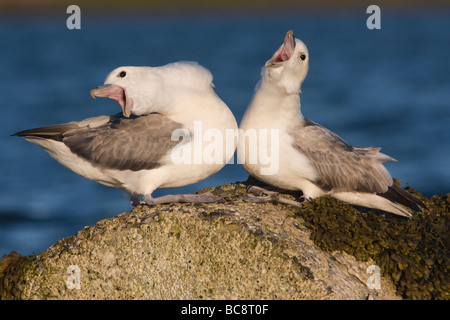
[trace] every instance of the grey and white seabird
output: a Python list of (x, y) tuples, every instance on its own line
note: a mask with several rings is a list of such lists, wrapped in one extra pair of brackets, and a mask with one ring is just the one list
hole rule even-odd
[[(306, 118), (301, 114), (300, 101), (301, 85), (308, 72), (309, 55), (308, 50), (304, 43), (294, 37), (293, 32), (289, 31), (280, 47), (262, 70), (262, 78), (257, 87), (253, 99), (240, 124), (241, 134), (238, 149), (238, 159), (246, 171), (254, 177), (270, 185), (287, 190), (301, 190), (305, 199), (328, 195), (351, 204), (379, 209), (399, 215), (411, 217), (410, 209), (420, 210), (419, 206), (425, 206), (422, 202), (410, 193), (393, 183), (393, 179), (382, 163), (396, 160), (380, 152), (380, 148), (360, 148), (351, 146), (333, 132)], [(262, 170), (267, 164), (262, 161), (259, 151), (257, 161), (252, 162), (250, 152), (263, 147), (267, 149), (262, 154), (278, 155), (278, 171), (265, 175)], [(267, 133), (273, 130), (279, 135), (277, 144), (267, 137), (262, 144), (262, 136), (257, 134), (257, 140), (250, 141), (245, 134), (248, 130)], [(247, 145), (253, 142), (256, 146)]]
[[(107, 186), (123, 189), (130, 196), (132, 205), (144, 203), (150, 204), (172, 202), (206, 202), (218, 200), (210, 194), (169, 195), (157, 198), (151, 196), (155, 189), (179, 187), (200, 181), (219, 171), (233, 155), (237, 141), (233, 143), (221, 141), (213, 146), (220, 146), (213, 152), (221, 157), (215, 161), (203, 161), (201, 153), (212, 147), (210, 141), (212, 136), (206, 137), (202, 134), (211, 130), (218, 135), (213, 137), (225, 139), (227, 130), (237, 130), (237, 123), (232, 113), (224, 102), (214, 93), (211, 73), (200, 65), (188, 62), (178, 62), (159, 67), (120, 67), (112, 71), (105, 80), (105, 84), (91, 91), (93, 97), (108, 97), (119, 102), (122, 108), (123, 114), (90, 118), (79, 122), (72, 122), (27, 130), (14, 134), (40, 146), (59, 162), (79, 175)], [(185, 152), (182, 162), (173, 155), (176, 150), (175, 155)], [(143, 196), (143, 202), (138, 199)], [(180, 133), (174, 136), (175, 131)]]

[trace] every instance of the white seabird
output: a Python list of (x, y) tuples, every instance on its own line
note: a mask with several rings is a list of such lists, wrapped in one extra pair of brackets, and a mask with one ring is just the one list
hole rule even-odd
[[(227, 130), (237, 131), (237, 123), (232, 113), (224, 102), (214, 93), (211, 73), (196, 63), (180, 62), (158, 67), (120, 67), (112, 71), (105, 80), (105, 84), (91, 91), (92, 96), (107, 97), (118, 101), (123, 110), (123, 115), (103, 116), (86, 119), (80, 122), (72, 122), (22, 131), (14, 134), (40, 146), (59, 162), (79, 175), (107, 186), (123, 189), (130, 196), (132, 205), (142, 203), (151, 204), (173, 202), (206, 202), (218, 200), (211, 194), (169, 195), (153, 199), (151, 195), (156, 188), (167, 188), (180, 187), (200, 181), (219, 171), (233, 155), (237, 141), (224, 141)], [(205, 159), (204, 152), (214, 154), (214, 159)], [(144, 202), (138, 201), (142, 195)]]
[[(286, 35), (283, 43), (262, 70), (262, 78), (257, 87), (253, 99), (240, 124), (240, 140), (238, 146), (238, 159), (246, 171), (254, 177), (273, 186), (288, 190), (301, 190), (306, 200), (328, 195), (351, 204), (379, 209), (403, 216), (412, 216), (404, 206), (419, 211), (418, 205), (425, 207), (421, 201), (394, 183), (389, 173), (382, 163), (396, 160), (380, 152), (380, 148), (357, 148), (348, 144), (336, 134), (303, 116), (300, 109), (300, 101), (301, 85), (307, 74), (308, 69), (309, 55), (307, 48), (303, 42), (294, 38), (293, 32), (289, 31)], [(277, 156), (278, 171), (267, 174), (262, 171), (268, 164), (261, 159), (261, 148), (265, 148), (263, 154)], [(276, 143), (268, 137), (261, 141), (263, 135), (270, 132), (275, 132), (279, 135)], [(247, 135), (249, 130), (256, 131), (257, 140), (250, 141)], [(252, 161), (251, 151), (258, 150), (257, 161)]]

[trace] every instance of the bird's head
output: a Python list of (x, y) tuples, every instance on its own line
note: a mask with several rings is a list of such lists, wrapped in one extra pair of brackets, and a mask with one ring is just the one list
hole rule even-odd
[(175, 62), (163, 66), (155, 67), (119, 67), (112, 71), (107, 77), (103, 85), (91, 90), (92, 97), (107, 97), (115, 100), (121, 105), (124, 116), (128, 117), (132, 114), (139, 116), (155, 112), (163, 114), (168, 114), (175, 111), (177, 107), (177, 103), (182, 105), (193, 96), (197, 93), (203, 96), (210, 93), (213, 85), (211, 73), (203, 67), (194, 62)]
[(267, 61), (262, 71), (263, 79), (284, 90), (289, 94), (297, 94), (301, 92), (301, 85), (306, 76), (308, 71), (309, 55), (306, 45), (300, 40), (295, 38), (292, 30), (289, 30), (287, 33), (281, 46), (274, 54), (271, 59)]
[(108, 75), (103, 85), (91, 90), (90, 93), (92, 97), (107, 97), (117, 101), (122, 108), (124, 117), (129, 117), (132, 113), (136, 115), (141, 115), (153, 112), (152, 106), (158, 93), (159, 87), (161, 83), (158, 79), (158, 75), (152, 71), (152, 67), (120, 67), (115, 69)]

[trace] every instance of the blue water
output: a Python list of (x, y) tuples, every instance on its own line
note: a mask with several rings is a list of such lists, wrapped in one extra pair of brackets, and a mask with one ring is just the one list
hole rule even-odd
[[(280, 45), (287, 30), (293, 29), (296, 36), (306, 42), (310, 52), (310, 72), (302, 87), (302, 110), (306, 116), (334, 131), (351, 144), (363, 147), (381, 145), (383, 152), (399, 160), (386, 165), (391, 174), (429, 196), (438, 192), (450, 193), (450, 12), (382, 13), (382, 30), (367, 30), (366, 25), (367, 13), (359, 12), (333, 14), (289, 12), (272, 15), (267, 14), (211, 16), (206, 15), (166, 17), (97, 17), (83, 11), (81, 30), (67, 30), (65, 16), (41, 19), (3, 17), (0, 23), (0, 99), (2, 107), (0, 119), (0, 216), (0, 257), (14, 249), (22, 255), (41, 252), (61, 238), (72, 235), (85, 226), (130, 209), (128, 199), (121, 191), (106, 187), (80, 177), (63, 167), (37, 146), (9, 134), (28, 128), (66, 122), (119, 111), (119, 105), (110, 99), (91, 99), (89, 90), (100, 85), (111, 70), (122, 65), (145, 65), (156, 66), (180, 60), (198, 61), (213, 73), (217, 93), (229, 106), (239, 122), (250, 100), (262, 66)], [(204, 187), (246, 180), (247, 174), (238, 164), (228, 165), (217, 174), (195, 185), (173, 190), (158, 190), (154, 195), (195, 191)]]

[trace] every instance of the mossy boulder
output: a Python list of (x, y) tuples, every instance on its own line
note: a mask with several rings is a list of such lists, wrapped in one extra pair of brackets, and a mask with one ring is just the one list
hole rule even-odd
[[(422, 198), (430, 209), (408, 219), (370, 210), (361, 212), (346, 204), (327, 197), (315, 200), (301, 208), (269, 203), (248, 203), (236, 198), (246, 192), (246, 185), (238, 183), (207, 189), (217, 195), (225, 197), (221, 202), (206, 204), (171, 204), (151, 206), (141, 206), (83, 229), (73, 236), (62, 240), (38, 255), (25, 257), (12, 253), (0, 261), (0, 298), (5, 299), (399, 299), (448, 299), (448, 228), (449, 196), (436, 196), (431, 199)], [(381, 269), (380, 291), (368, 285), (375, 265)], [(298, 197), (287, 193), (284, 197)]]

